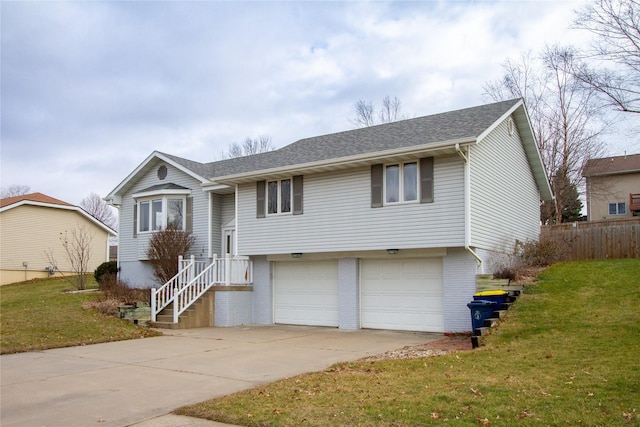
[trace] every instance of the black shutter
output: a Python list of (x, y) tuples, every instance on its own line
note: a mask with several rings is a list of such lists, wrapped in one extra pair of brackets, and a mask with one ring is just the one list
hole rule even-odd
[(293, 215), (301, 215), (303, 212), (303, 175), (293, 176)]
[(137, 202), (134, 201), (133, 210), (133, 238), (137, 238), (137, 225), (138, 221), (137, 208)]
[(187, 197), (186, 200), (186, 231), (188, 232), (192, 232), (193, 230), (193, 197)]
[(374, 208), (383, 207), (383, 173), (384, 169), (382, 164), (375, 164), (371, 166), (371, 207)]
[(257, 191), (256, 204), (257, 202), (256, 211), (256, 218), (265, 218), (265, 195), (266, 181), (258, 181), (256, 187)]
[(434, 203), (434, 161), (433, 157), (428, 157), (426, 158), (420, 158), (420, 176), (421, 192), (420, 203)]

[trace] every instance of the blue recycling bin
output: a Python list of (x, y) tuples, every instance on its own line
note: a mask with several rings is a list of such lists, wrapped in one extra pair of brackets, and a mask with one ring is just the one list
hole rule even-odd
[(497, 304), (497, 301), (481, 300), (474, 300), (467, 304), (467, 305), (471, 312), (472, 327), (472, 331), (484, 326), (484, 320), (489, 318), (493, 313)]
[(478, 292), (473, 296), (474, 300), (496, 301), (496, 306), (493, 310), (498, 310), (502, 309), (507, 302), (510, 294), (506, 291), (498, 290), (490, 290)]

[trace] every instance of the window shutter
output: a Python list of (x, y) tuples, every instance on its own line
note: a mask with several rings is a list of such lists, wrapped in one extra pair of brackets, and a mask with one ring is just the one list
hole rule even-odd
[(293, 215), (301, 215), (303, 212), (303, 175), (293, 176)]
[(421, 192), (420, 203), (434, 203), (434, 161), (433, 157), (428, 157), (426, 158), (420, 158), (420, 174)]
[(193, 197), (187, 197), (186, 200), (186, 214), (185, 212), (186, 218), (186, 231), (188, 232), (192, 232), (193, 230)]
[(371, 207), (374, 208), (383, 207), (383, 174), (384, 170), (382, 164), (375, 164), (371, 166)]
[(265, 195), (266, 181), (258, 181), (256, 187), (257, 191), (256, 204), (257, 204), (256, 209), (256, 218), (265, 218)]
[(137, 214), (137, 202), (134, 201), (133, 210), (133, 238), (137, 238), (137, 225), (138, 221)]

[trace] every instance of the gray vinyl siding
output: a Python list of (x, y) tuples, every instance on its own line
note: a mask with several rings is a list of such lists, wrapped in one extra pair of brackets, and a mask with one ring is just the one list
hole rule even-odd
[(502, 250), (511, 251), (516, 239), (523, 241), (539, 238), (539, 194), (517, 130), (510, 136), (507, 129), (507, 119), (478, 144), (471, 147), (470, 159), (471, 205), (471, 246), (492, 250)]
[[(208, 196), (201, 188), (201, 183), (188, 175), (170, 165), (166, 164), (168, 172), (165, 180), (160, 180), (157, 176), (157, 168), (164, 163), (159, 161), (149, 166), (148, 172), (137, 181), (133, 187), (122, 196), (122, 204), (120, 209), (119, 234), (119, 260), (122, 266), (128, 263), (148, 260), (146, 253), (151, 233), (140, 233), (134, 238), (134, 225), (133, 210), (134, 202), (132, 195), (152, 186), (164, 183), (173, 183), (191, 189), (191, 196), (193, 200), (193, 234), (196, 240), (189, 255), (194, 255), (199, 258), (206, 257), (208, 242), (207, 236), (208, 228), (207, 220), (208, 216)], [(148, 275), (144, 278), (140, 278), (140, 271), (145, 270), (145, 267), (133, 268), (129, 267), (121, 272), (121, 278), (142, 285), (141, 281), (148, 281)]]
[(444, 328), (445, 332), (465, 332), (471, 330), (471, 318), (467, 303), (473, 300), (473, 295), (476, 291), (476, 285), (477, 263), (474, 257), (467, 251), (463, 248), (451, 248), (447, 250), (447, 255), (443, 259), (443, 300)]
[(300, 252), (304, 253), (366, 250), (424, 248), (433, 248), (464, 245), (464, 207), (463, 164), (458, 156), (435, 158), (434, 177), (434, 203), (423, 204), (417, 203), (396, 205), (371, 208), (371, 188), (370, 167), (365, 167), (327, 174), (304, 175), (304, 213), (300, 215), (274, 215), (256, 219), (256, 183), (239, 186), (238, 249), (240, 255), (252, 255)]

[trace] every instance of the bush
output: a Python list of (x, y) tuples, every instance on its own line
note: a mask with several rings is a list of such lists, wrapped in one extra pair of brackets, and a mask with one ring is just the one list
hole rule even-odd
[(103, 263), (97, 267), (94, 273), (94, 277), (96, 281), (99, 285), (101, 284), (104, 276), (107, 275), (116, 276), (119, 270), (117, 266), (117, 261), (110, 261)]
[(552, 264), (563, 260), (563, 250), (560, 243), (547, 238), (542, 238), (537, 241), (529, 241), (522, 244), (520, 251), (520, 258), (525, 266), (541, 267), (548, 266)]
[(138, 302), (150, 302), (150, 289), (130, 288), (125, 283), (118, 280), (116, 276), (112, 275), (105, 275), (99, 289), (103, 290), (105, 300), (117, 300), (122, 305), (132, 305)]

